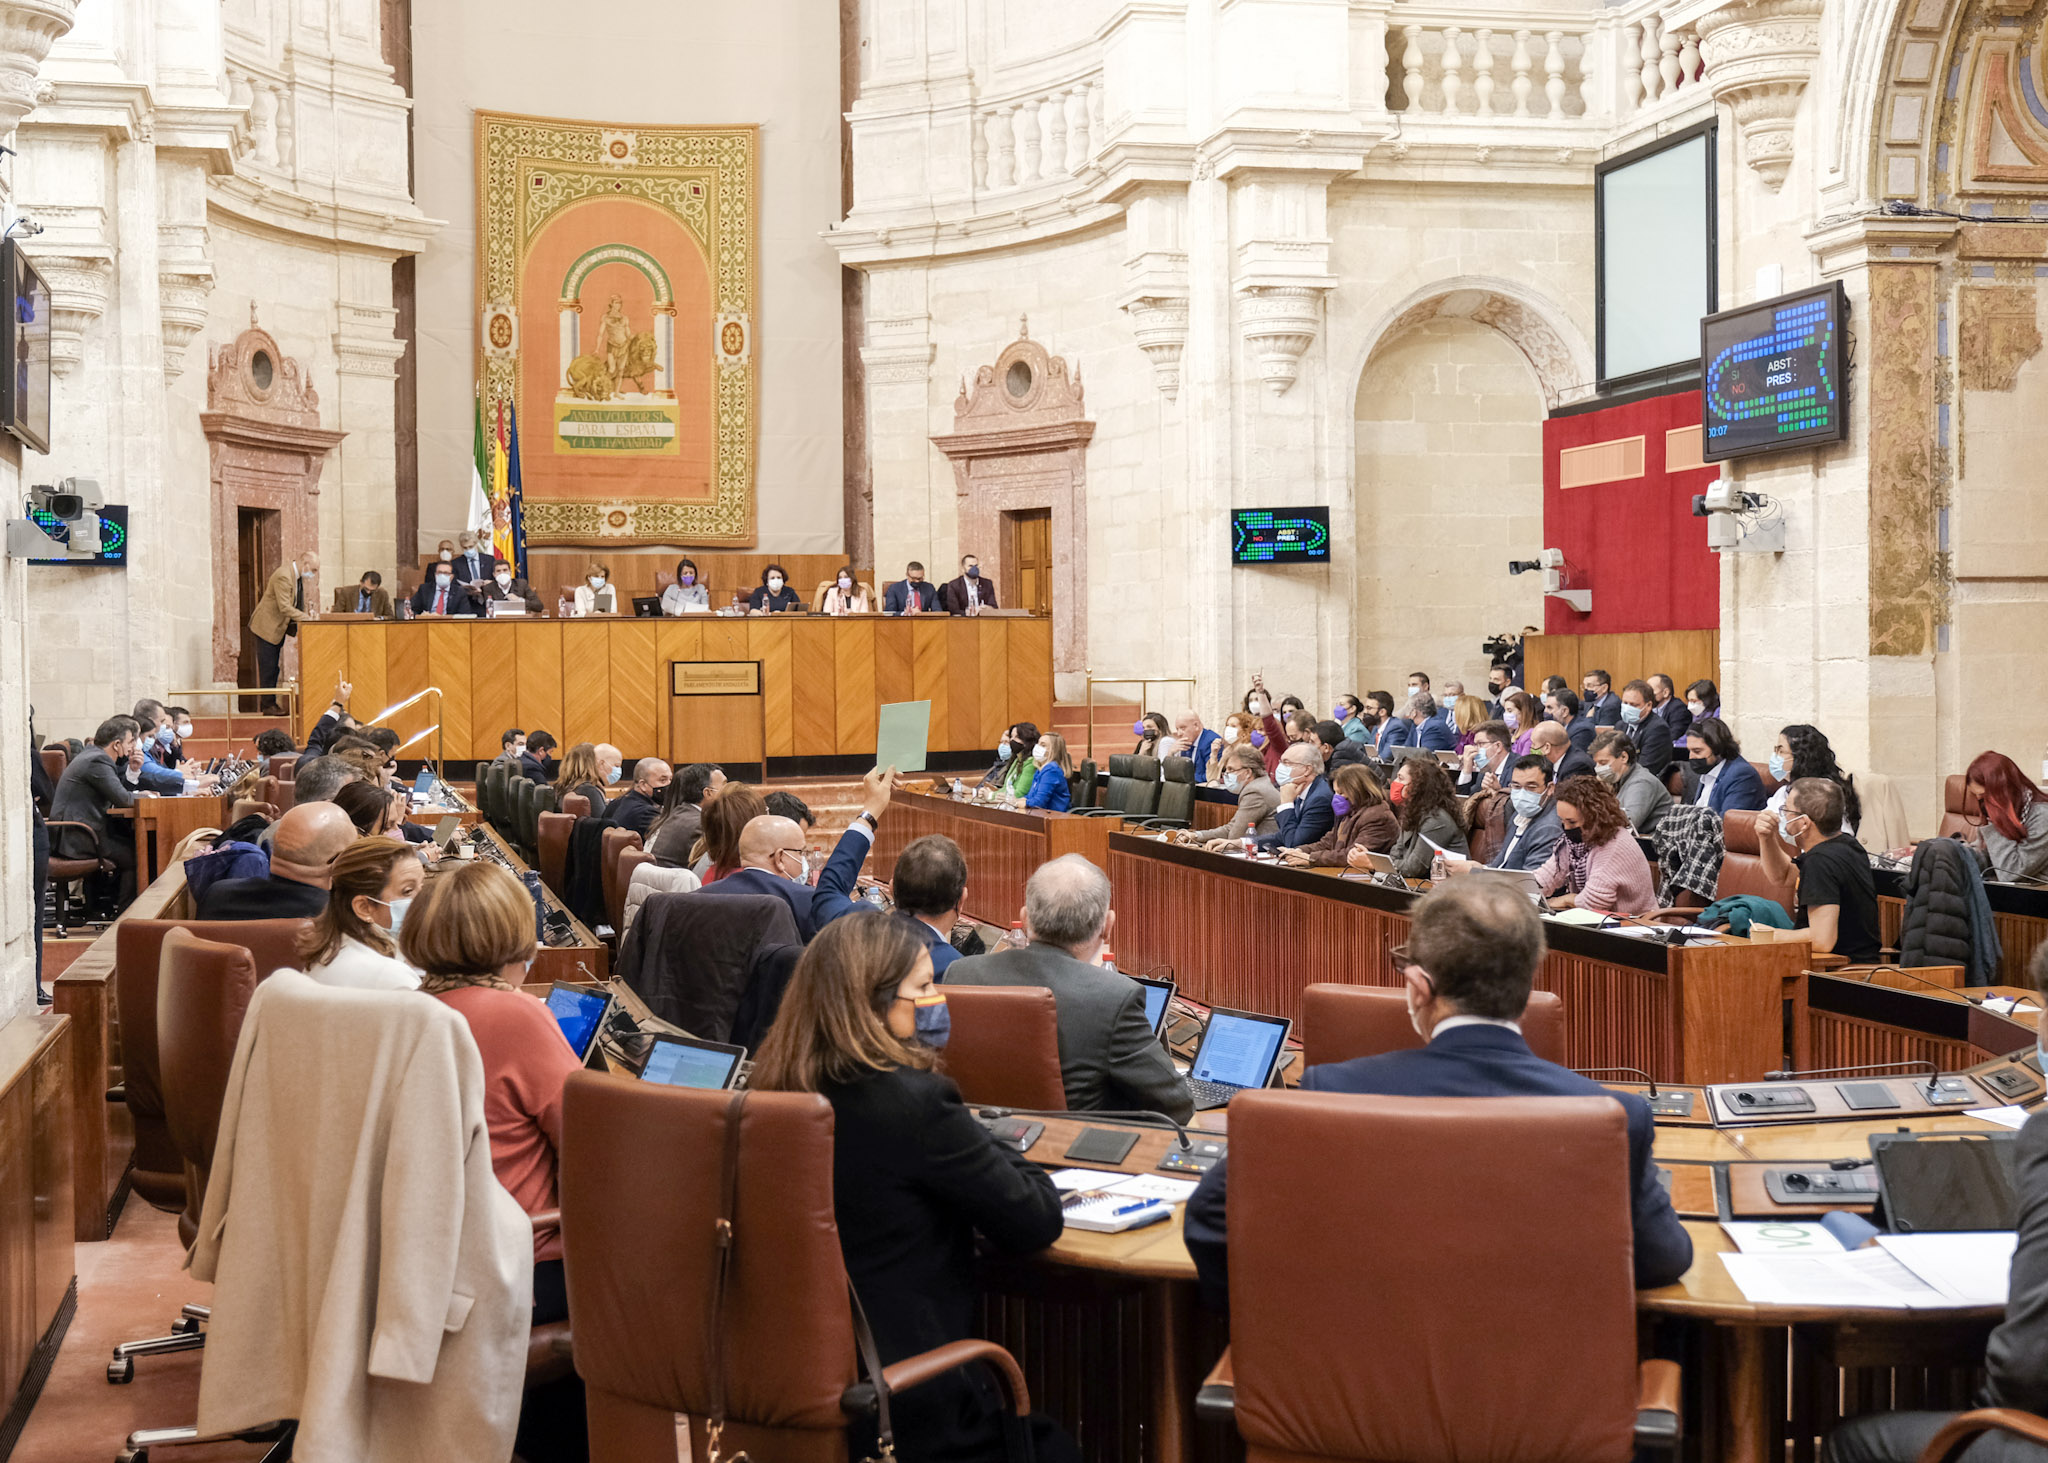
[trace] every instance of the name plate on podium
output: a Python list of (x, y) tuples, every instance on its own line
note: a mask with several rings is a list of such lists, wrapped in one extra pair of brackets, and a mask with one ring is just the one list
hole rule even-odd
[(671, 662), (672, 694), (678, 696), (724, 695), (750, 696), (761, 694), (760, 662), (754, 661), (737, 662)]

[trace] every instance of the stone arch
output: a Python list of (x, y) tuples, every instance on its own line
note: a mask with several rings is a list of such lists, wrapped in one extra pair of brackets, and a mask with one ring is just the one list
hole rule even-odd
[(1404, 333), (1437, 318), (1464, 318), (1492, 329), (1512, 343), (1530, 367), (1549, 409), (1590, 396), (1594, 389), (1594, 361), (1588, 343), (1557, 304), (1518, 284), (1494, 277), (1468, 276), (1428, 283), (1384, 313), (1366, 332), (1348, 372), (1353, 398), (1375, 351)]

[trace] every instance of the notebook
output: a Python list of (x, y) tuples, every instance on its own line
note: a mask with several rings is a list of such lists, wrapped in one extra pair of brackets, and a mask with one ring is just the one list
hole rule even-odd
[(653, 1038), (640, 1074), (640, 1080), (666, 1085), (717, 1091), (732, 1086), (746, 1054), (745, 1048), (689, 1038), (658, 1035)]
[(1238, 1091), (1266, 1087), (1277, 1067), (1291, 1026), (1290, 1019), (1214, 1007), (1184, 1081), (1198, 1111), (1224, 1107)]

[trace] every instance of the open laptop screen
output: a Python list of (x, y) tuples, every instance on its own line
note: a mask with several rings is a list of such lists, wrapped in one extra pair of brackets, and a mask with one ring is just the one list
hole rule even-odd
[(1176, 988), (1173, 982), (1143, 977), (1132, 977), (1139, 985), (1143, 993), (1145, 1014), (1149, 1026), (1156, 1035), (1160, 1030)]
[(1285, 1018), (1214, 1009), (1188, 1074), (1193, 1079), (1250, 1088), (1264, 1087), (1272, 1071), (1291, 1023)]
[(744, 1048), (656, 1035), (640, 1074), (642, 1080), (667, 1085), (716, 1090), (728, 1087), (744, 1054)]

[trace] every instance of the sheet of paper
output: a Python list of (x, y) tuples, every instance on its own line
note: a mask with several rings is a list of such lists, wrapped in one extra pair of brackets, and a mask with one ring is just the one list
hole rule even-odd
[(1056, 1188), (1062, 1192), (1068, 1192), (1087, 1189), (1107, 1189), (1119, 1183), (1125, 1176), (1115, 1172), (1081, 1168), (1068, 1168), (1054, 1171), (1050, 1176)]
[(1720, 1257), (1729, 1275), (1752, 1304), (1807, 1308), (1885, 1308), (1934, 1309), (1955, 1306), (1955, 1302), (1919, 1278), (1882, 1249), (1864, 1249), (1833, 1254), (1724, 1254)]
[(1558, 911), (1550, 917), (1560, 924), (1579, 926), (1596, 926), (1602, 924), (1608, 917), (1596, 911), (1574, 908)]
[(1064, 1193), (1088, 1190), (1114, 1194), (1121, 1200), (1156, 1198), (1171, 1204), (1184, 1203), (1196, 1188), (1196, 1182), (1161, 1174), (1129, 1175), (1108, 1171), (1079, 1168), (1055, 1170), (1050, 1176), (1056, 1188)]
[(2017, 1236), (2013, 1231), (1879, 1235), (1877, 1245), (1956, 1305), (1991, 1306), (2007, 1303), (2010, 1269)]
[(1992, 996), (1984, 998), (1981, 1003), (1985, 1009), (2002, 1015), (2021, 1014), (2036, 1014), (2042, 1009), (2038, 1004), (2017, 998)]
[(2030, 1115), (2026, 1108), (2015, 1105), (1967, 1110), (1963, 1115), (1993, 1123), (2016, 1130), (2024, 1126)]
[(926, 770), (931, 701), (922, 701), (884, 704), (879, 708), (877, 766), (894, 768), (900, 775)]
[(1743, 1254), (1824, 1253), (1843, 1253), (1843, 1246), (1817, 1221), (1723, 1221), (1721, 1226)]

